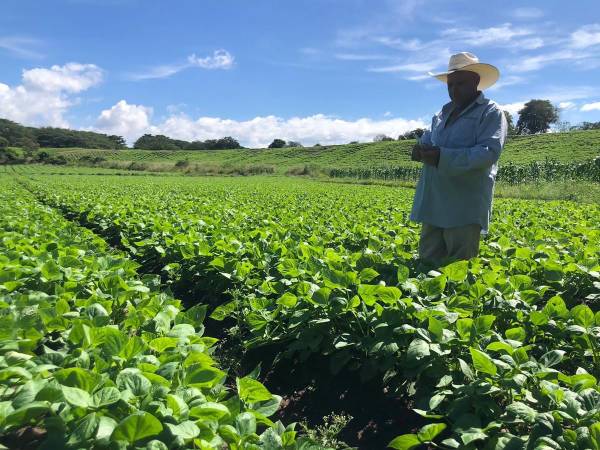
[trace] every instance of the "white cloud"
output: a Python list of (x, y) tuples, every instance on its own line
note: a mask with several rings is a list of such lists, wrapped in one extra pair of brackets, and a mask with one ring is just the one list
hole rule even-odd
[(480, 47), (485, 46), (496, 47), (511, 44), (517, 38), (525, 36), (529, 36), (533, 34), (532, 30), (525, 28), (514, 28), (509, 22), (498, 26), (479, 29), (473, 29), (453, 28), (442, 31), (441, 36), (446, 39), (450, 39), (467, 44)]
[(69, 63), (63, 66), (53, 66), (49, 68), (37, 68), (23, 71), (22, 84), (12, 87), (0, 82), (0, 116), (28, 125), (45, 125), (67, 127), (68, 123), (64, 117), (67, 110), (78, 100), (70, 96), (88, 89), (100, 83), (103, 75), (102, 70), (93, 64)]
[(514, 75), (510, 75), (506, 76), (501, 76), (499, 81), (488, 89), (491, 90), (498, 90), (503, 88), (509, 86), (520, 84), (525, 82), (527, 78), (523, 77)]
[(522, 109), (524, 107), (525, 103), (526, 102), (514, 102), (516, 103), (504, 104), (499, 105), (502, 109), (509, 112), (514, 119), (518, 114), (518, 111)]
[(400, 134), (416, 128), (423, 128), (428, 125), (422, 120), (409, 120), (398, 118), (388, 118), (381, 120), (362, 118), (355, 120), (346, 120), (321, 114), (304, 117), (281, 118), (273, 115), (256, 117), (248, 120), (234, 120), (215, 117), (201, 117), (193, 119), (183, 114), (172, 115), (160, 123), (150, 124), (152, 109), (139, 105), (132, 105), (122, 100), (111, 108), (103, 111), (98, 118), (95, 129), (107, 133), (125, 136), (130, 143), (145, 133), (162, 134), (175, 138), (191, 141), (196, 140), (216, 139), (226, 136), (233, 136), (247, 147), (265, 147), (275, 138), (298, 141), (306, 145), (317, 143), (326, 144), (335, 144), (346, 143), (354, 140), (363, 141), (371, 141), (377, 134), (384, 134), (395, 137)]
[(194, 66), (206, 69), (230, 69), (234, 64), (234, 58), (228, 51), (221, 49), (214, 51), (213, 56), (209, 56), (202, 58), (200, 58), (193, 54), (188, 57), (188, 63), (192, 66)]
[(594, 102), (592, 103), (588, 103), (581, 106), (580, 111), (587, 112), (595, 110), (600, 110), (600, 102)]
[(544, 14), (542, 10), (538, 8), (532, 7), (522, 7), (520, 8), (516, 8), (513, 12), (513, 17), (520, 19), (534, 19), (542, 17)]
[(126, 77), (135, 81), (151, 79), (167, 78), (183, 70), (194, 67), (211, 70), (218, 69), (228, 70), (234, 66), (234, 57), (226, 50), (220, 49), (214, 51), (212, 55), (204, 57), (199, 57), (195, 54), (189, 55), (186, 63), (164, 65), (160, 65), (149, 69), (143, 72), (130, 74)]
[(570, 101), (563, 101), (565, 102), (560, 102), (559, 105), (558, 105), (561, 110), (569, 110), (575, 108), (576, 104), (574, 102)]
[(600, 24), (594, 24), (590, 25), (587, 25), (580, 28), (571, 34), (571, 46), (578, 49), (585, 48), (596, 45), (600, 44)]
[(95, 128), (100, 131), (125, 137), (130, 142), (132, 142), (146, 132), (150, 127), (150, 118), (153, 112), (151, 108), (140, 105), (128, 104), (125, 100), (121, 100), (109, 109), (102, 111), (97, 120)]
[(0, 38), (0, 49), (7, 51), (12, 54), (21, 58), (38, 59), (42, 58), (44, 56), (33, 48), (40, 46), (40, 41), (31, 38), (18, 36), (5, 36)]
[(68, 63), (62, 66), (55, 65), (50, 68), (36, 68), (29, 70), (23, 72), (23, 82), (25, 87), (53, 92), (59, 92), (63, 91), (71, 93), (78, 93), (98, 84), (102, 81), (103, 73), (101, 69), (93, 64)]

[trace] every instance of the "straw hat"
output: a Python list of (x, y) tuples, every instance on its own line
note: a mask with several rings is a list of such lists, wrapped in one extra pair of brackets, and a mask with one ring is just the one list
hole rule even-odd
[(477, 73), (480, 77), (478, 88), (480, 90), (486, 89), (493, 85), (499, 78), (499, 70), (495, 66), (484, 63), (480, 63), (478, 57), (471, 53), (467, 52), (461, 52), (451, 56), (449, 60), (447, 72), (436, 74), (428, 72), (428, 74), (447, 84), (447, 78), (448, 74), (458, 71), (468, 71)]

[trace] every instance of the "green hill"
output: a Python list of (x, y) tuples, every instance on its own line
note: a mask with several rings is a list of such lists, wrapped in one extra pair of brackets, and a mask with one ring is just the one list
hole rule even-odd
[[(410, 149), (415, 144), (414, 140), (366, 143), (298, 148), (264, 149), (210, 150), (186, 151), (182, 150), (170, 151), (134, 150), (44, 149), (54, 156), (62, 155), (72, 164), (82, 163), (94, 158), (102, 158), (106, 161), (147, 163), (156, 166), (172, 167), (176, 162), (187, 160), (192, 164), (215, 166), (241, 166), (258, 165), (271, 166), (279, 173), (309, 164), (324, 168), (370, 167), (414, 165), (409, 158)], [(523, 164), (538, 160), (549, 158), (564, 162), (588, 160), (600, 156), (600, 130), (590, 130), (527, 136), (517, 136), (509, 138), (501, 157), (501, 162), (512, 162), (516, 164)]]

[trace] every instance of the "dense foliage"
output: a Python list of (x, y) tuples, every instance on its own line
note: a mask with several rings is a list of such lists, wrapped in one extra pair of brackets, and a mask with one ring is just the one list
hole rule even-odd
[(407, 449), (434, 442), (437, 448), (538, 448), (567, 449), (600, 448), (600, 395), (598, 384), (600, 361), (600, 206), (498, 200), (495, 205), (492, 229), (482, 244), (480, 258), (436, 268), (425, 267), (415, 259), (419, 228), (407, 220), (411, 191), (359, 186), (336, 187), (303, 181), (280, 183), (275, 180), (212, 180), (121, 178), (54, 178), (38, 176), (27, 185), (39, 198), (127, 249), (146, 272), (160, 272), (175, 292), (192, 302), (201, 300), (211, 304), (210, 319), (233, 324), (248, 348), (279, 344), (284, 355), (305, 359), (317, 354), (329, 357), (329, 369), (343, 376), (346, 371), (359, 371), (363, 379), (387, 384), (390, 395), (408, 396), (418, 413), (433, 421), (417, 433), (406, 432), (391, 443), (392, 448)]
[(210, 139), (203, 141), (195, 141), (189, 142), (182, 140), (173, 139), (163, 135), (157, 135), (145, 134), (134, 142), (134, 149), (155, 150), (212, 150), (235, 149), (243, 148), (236, 139), (228, 136), (220, 139)]
[(181, 448), (220, 449), (225, 446), (232, 449), (320, 449), (307, 438), (296, 439), (295, 425), (285, 426), (268, 418), (277, 410), (281, 397), (272, 394), (251, 374), (226, 385), (227, 375), (213, 358), (215, 339), (203, 335), (206, 306), (199, 305), (182, 312), (180, 302), (161, 290), (159, 277), (150, 275), (140, 277), (137, 272), (138, 264), (108, 247), (102, 239), (66, 220), (55, 211), (38, 203), (11, 179), (0, 176), (4, 188), (0, 194), (0, 353), (0, 447), (5, 448), (77, 449), (119, 449), (132, 448), (160, 450)]
[[(513, 163), (501, 164), (495, 180), (512, 184), (537, 182), (572, 181), (587, 181), (600, 182), (600, 157), (593, 160), (586, 162), (561, 163), (555, 160), (548, 160), (521, 165), (517, 165)], [(329, 170), (329, 176), (335, 178), (347, 178), (415, 181), (419, 179), (422, 169), (415, 167), (386, 167), (345, 168), (333, 169)]]
[(123, 137), (93, 132), (47, 127), (40, 128), (26, 127), (6, 119), (0, 119), (0, 136), (8, 141), (8, 145), (15, 147), (22, 147), (28, 149), (36, 149), (37, 147), (56, 148), (78, 148), (101, 149), (121, 149), (126, 147)]

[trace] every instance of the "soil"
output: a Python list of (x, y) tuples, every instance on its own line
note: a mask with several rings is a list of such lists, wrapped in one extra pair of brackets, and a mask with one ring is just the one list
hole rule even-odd
[[(304, 362), (283, 359), (275, 366), (266, 371), (265, 358), (262, 358), (263, 375), (261, 380), (269, 390), (283, 397), (280, 409), (272, 419), (277, 419), (287, 424), (294, 422), (307, 422), (311, 428), (323, 424), (323, 418), (333, 413), (349, 415), (352, 419), (336, 438), (360, 450), (377, 450), (387, 448), (387, 444), (398, 435), (414, 432), (427, 423), (424, 419), (411, 410), (406, 399), (395, 396), (389, 392), (377, 377), (367, 382), (362, 382), (357, 371), (344, 372), (334, 375), (329, 371), (327, 357), (315, 356)], [(245, 363), (255, 362), (257, 358), (256, 351), (246, 355)]]

